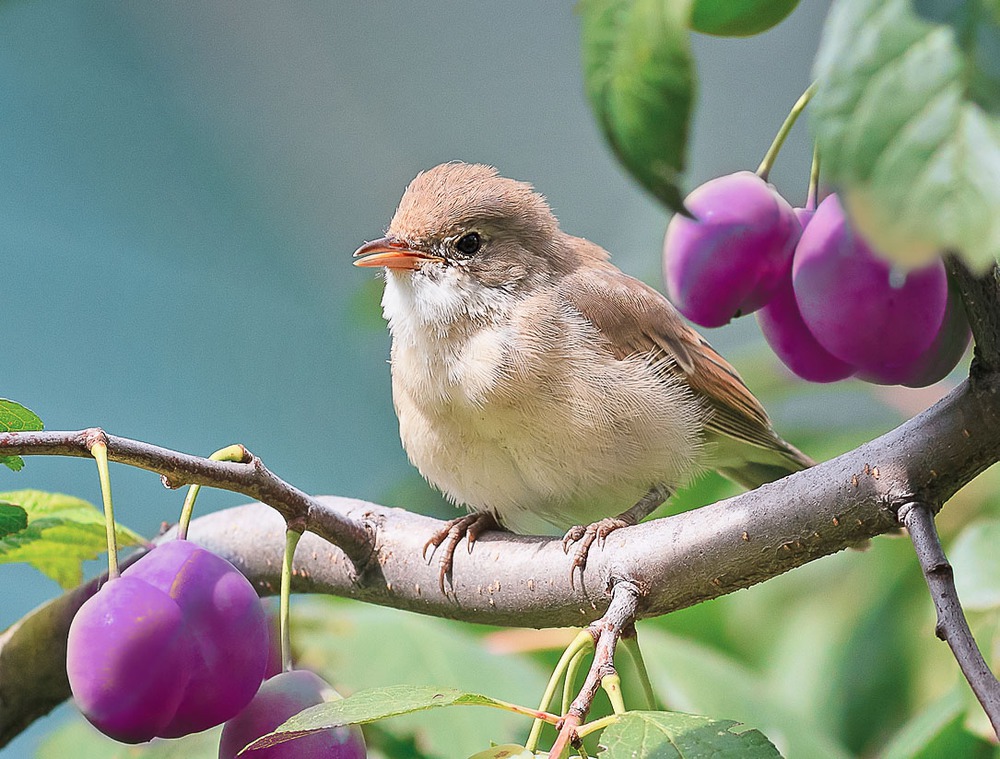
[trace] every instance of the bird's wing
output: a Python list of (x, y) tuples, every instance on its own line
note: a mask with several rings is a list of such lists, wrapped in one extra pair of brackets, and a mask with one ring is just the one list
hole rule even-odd
[(766, 412), (735, 370), (708, 342), (685, 322), (665, 297), (649, 286), (622, 273), (610, 264), (601, 262), (565, 276), (561, 289), (564, 300), (593, 324), (606, 339), (607, 349), (620, 360), (632, 355), (647, 355), (664, 365), (666, 370), (686, 383), (696, 395), (706, 400), (711, 412), (705, 429), (752, 445), (786, 454), (795, 450), (776, 435)]

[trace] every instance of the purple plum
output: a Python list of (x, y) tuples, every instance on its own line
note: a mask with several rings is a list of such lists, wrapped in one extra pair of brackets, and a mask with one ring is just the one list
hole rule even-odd
[(796, 248), (792, 270), (793, 289), (802, 320), (823, 349), (842, 361), (857, 367), (861, 374), (876, 375), (910, 365), (924, 355), (939, 332), (943, 322), (948, 294), (947, 277), (941, 260), (909, 272), (895, 271), (883, 260), (877, 257), (849, 223), (836, 195), (830, 195), (822, 202), (806, 228)]
[(765, 339), (774, 352), (790, 370), (800, 377), (812, 382), (825, 383), (842, 380), (856, 373), (855, 367), (833, 356), (819, 344), (802, 319), (789, 276), (772, 298), (770, 302), (757, 312), (757, 319)]
[(125, 571), (122, 577), (137, 577), (168, 594), (179, 607), (194, 643), (191, 678), (184, 695), (171, 719), (158, 734), (162, 737), (176, 737), (203, 730), (221, 723), (238, 713), (250, 702), (262, 682), (268, 658), (269, 640), (266, 618), (257, 593), (247, 579), (226, 560), (187, 540), (174, 540), (160, 545)]
[(194, 645), (179, 607), (168, 595), (139, 578), (123, 576), (109, 581), (79, 609), (70, 626), (67, 648), (67, 673), (76, 704), (89, 721), (103, 733), (125, 743), (145, 742), (160, 734), (174, 715), (191, 679), (195, 655)]
[(971, 331), (960, 296), (956, 288), (949, 286), (949, 295), (942, 325), (928, 349), (914, 361), (902, 366), (888, 368), (879, 373), (869, 373), (860, 375), (861, 379), (878, 384), (899, 384), (911, 387), (924, 387), (941, 380), (955, 367), (966, 351), (971, 338)]
[[(242, 748), (254, 740), (272, 731), (290, 717), (311, 706), (340, 698), (336, 691), (317, 675), (307, 670), (296, 670), (279, 674), (265, 681), (248, 707), (225, 724), (220, 741), (219, 759), (234, 759)], [(360, 728), (355, 725), (330, 729), (244, 754), (245, 759), (300, 759), (308, 757), (325, 757), (329, 759), (365, 759), (367, 753), (364, 738)]]
[(680, 312), (692, 321), (704, 327), (720, 327), (737, 316), (755, 311), (767, 303), (786, 277), (801, 230), (792, 208), (770, 184), (751, 172), (744, 171), (711, 180), (694, 190), (684, 202), (694, 219), (677, 214), (670, 220), (664, 242), (664, 271), (667, 293)]
[[(855, 368), (831, 355), (816, 340), (803, 321), (795, 299), (790, 272), (767, 304), (756, 312), (759, 325), (766, 340), (774, 352), (790, 370), (800, 377), (809, 381), (820, 383), (834, 382), (855, 374)], [(815, 209), (795, 208), (794, 213), (804, 231), (815, 214)]]

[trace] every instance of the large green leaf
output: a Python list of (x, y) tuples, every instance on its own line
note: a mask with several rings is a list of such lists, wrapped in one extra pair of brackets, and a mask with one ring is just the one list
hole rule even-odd
[(580, 3), (583, 69), (587, 94), (601, 129), (616, 155), (635, 178), (671, 209), (683, 208), (678, 179), (685, 166), (686, 147), (694, 94), (695, 76), (687, 28), (690, 15), (690, 3), (686, 0), (584, 0)]
[[(480, 692), (512, 702), (534, 706), (544, 689), (548, 672), (530, 657), (492, 652), (486, 639), (471, 625), (337, 599), (296, 597), (293, 602), (292, 639), (300, 665), (321, 673), (342, 692), (403, 684), (418, 685), (433, 683), (466, 692)], [(473, 720), (446, 710), (436, 710), (377, 723), (373, 727), (387, 730), (404, 739), (411, 736), (430, 755), (443, 757), (466, 756), (482, 749), (487, 742), (512, 743), (526, 739), (531, 720), (496, 709), (477, 710)]]
[[(6, 399), (0, 398), (0, 432), (36, 431), (43, 429), (43, 423), (37, 415), (19, 403)], [(0, 456), (0, 463), (15, 471), (22, 469), (24, 464), (23, 459), (19, 456)]]
[(1000, 255), (1000, 28), (1000, 10), (996, 0), (844, 0), (832, 8), (814, 70), (820, 83), (812, 104), (812, 120), (827, 181), (839, 186), (853, 221), (875, 248), (892, 261), (908, 266), (924, 264), (944, 250), (959, 252), (969, 264), (982, 271)]
[(456, 689), (403, 685), (361, 691), (343, 699), (327, 702), (310, 707), (285, 721), (272, 732), (249, 745), (255, 748), (262, 748), (274, 745), (318, 731), (350, 724), (360, 724), (426, 710), (452, 706), (488, 706), (498, 708), (507, 708), (506, 704), (480, 694), (464, 692)]
[(717, 720), (705, 717), (671, 712), (640, 712), (626, 712), (601, 735), (601, 744), (606, 747), (606, 752), (601, 754), (602, 759), (631, 759), (635, 757), (655, 757), (659, 759), (706, 759), (724, 756), (737, 756), (749, 759), (781, 757), (774, 745), (759, 731), (747, 728), (730, 720)]
[(797, 7), (799, 0), (694, 0), (691, 17), (691, 28), (699, 32), (712, 35), (741, 37), (755, 35), (773, 27), (782, 21)]
[[(0, 538), (0, 563), (29, 563), (67, 589), (82, 582), (82, 563), (107, 551), (106, 531), (103, 513), (87, 501), (67, 495), (33, 490), (23, 490), (0, 493), (0, 500), (22, 507), (27, 514), (27, 528)], [(143, 537), (121, 525), (117, 525), (118, 546), (136, 545), (144, 542)]]

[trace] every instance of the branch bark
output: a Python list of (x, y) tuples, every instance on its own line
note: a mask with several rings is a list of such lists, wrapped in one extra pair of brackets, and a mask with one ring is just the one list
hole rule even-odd
[[(487, 533), (477, 541), (474, 552), (456, 552), (452, 584), (445, 595), (438, 590), (438, 564), (421, 558), (423, 543), (443, 524), (438, 520), (349, 498), (296, 496), (276, 510), (256, 503), (201, 517), (192, 523), (189, 537), (230, 560), (265, 593), (277, 593), (286, 517), (307, 514), (312, 534), (304, 535), (296, 554), (295, 592), (322, 592), (442, 617), (511, 626), (586, 625), (601, 617), (608, 605), (608, 590), (618, 579), (628, 579), (639, 591), (637, 618), (655, 616), (761, 582), (817, 558), (843, 549), (898, 526), (897, 509), (913, 500), (939, 507), (957, 490), (1000, 458), (1000, 407), (997, 375), (980, 373), (933, 407), (879, 438), (837, 458), (751, 492), (697, 510), (615, 531), (601, 550), (592, 551), (582, 581), (571, 582), (570, 563), (558, 539)], [(64, 669), (65, 637), (73, 612), (97, 587), (91, 582), (44, 605), (0, 636), (0, 745), (69, 696)], [(171, 480), (217, 485), (209, 466), (218, 466), (230, 489), (242, 491), (247, 465), (171, 458)], [(372, 552), (369, 561), (358, 564), (333, 543), (343, 525), (357, 525), (370, 540), (358, 553)], [(109, 436), (112, 458), (160, 471), (133, 442)], [(42, 453), (40, 433), (21, 433), (24, 437), (0, 435), (0, 451), (23, 454)]]
[(320, 507), (316, 499), (274, 475), (259, 458), (244, 449), (248, 460), (244, 462), (215, 461), (175, 451), (139, 441), (107, 434), (98, 427), (77, 431), (41, 431), (0, 433), (0, 455), (54, 455), (91, 458), (90, 448), (97, 437), (105, 441), (109, 460), (158, 473), (165, 487), (176, 488), (188, 485), (204, 485), (240, 493), (268, 504), (287, 519), (302, 522), (306, 528), (322, 535), (339, 546), (355, 564), (362, 566), (371, 558), (373, 537), (365, 525), (346, 516)]

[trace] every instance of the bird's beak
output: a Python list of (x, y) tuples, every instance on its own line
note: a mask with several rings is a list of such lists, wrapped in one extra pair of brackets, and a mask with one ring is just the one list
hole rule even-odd
[(357, 259), (354, 264), (361, 267), (374, 267), (379, 266), (391, 269), (413, 270), (418, 268), (421, 263), (427, 261), (444, 261), (441, 257), (417, 250), (411, 247), (407, 242), (388, 236), (367, 243), (355, 251), (354, 255)]

